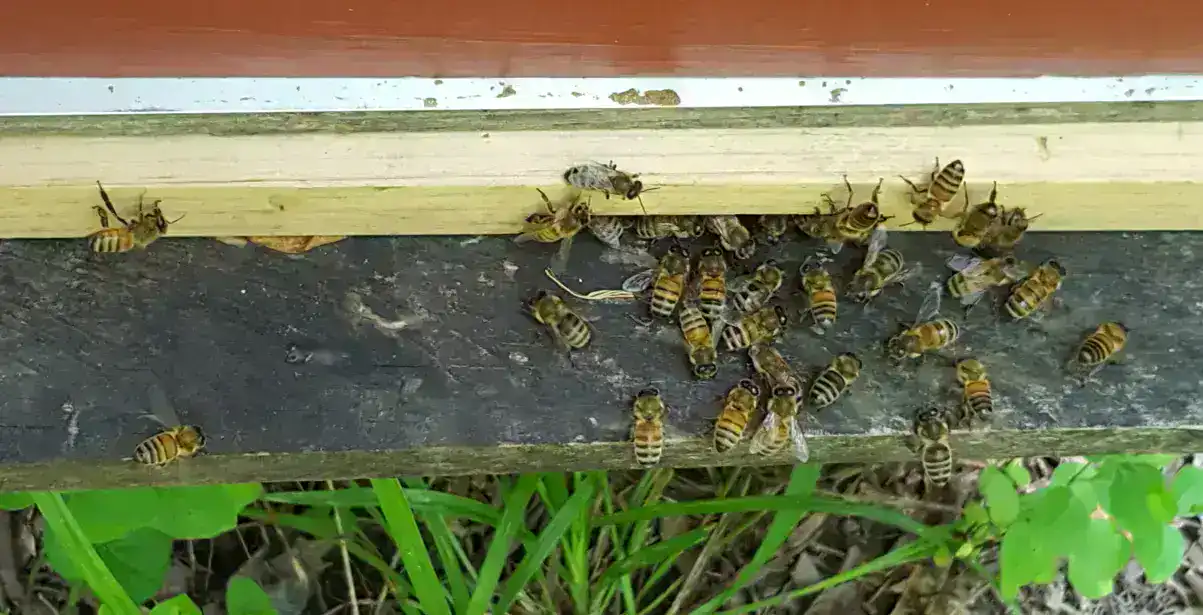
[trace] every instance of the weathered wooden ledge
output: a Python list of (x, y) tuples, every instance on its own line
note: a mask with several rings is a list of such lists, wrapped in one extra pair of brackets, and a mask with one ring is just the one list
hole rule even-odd
[[(297, 257), (203, 239), (163, 239), (144, 253), (113, 256), (90, 255), (81, 241), (13, 240), (0, 244), (0, 489), (89, 488), (157, 484), (634, 467), (628, 438), (630, 397), (648, 382), (660, 387), (672, 408), (664, 463), (679, 466), (788, 462), (789, 457), (753, 458), (743, 446), (725, 457), (714, 453), (707, 435), (722, 393), (748, 371), (744, 353), (727, 354), (713, 383), (691, 381), (675, 327), (641, 328), (628, 317), (640, 309), (633, 305), (573, 304), (595, 321), (597, 341), (569, 365), (519, 307), (535, 290), (554, 288), (542, 272), (555, 247), (517, 246), (505, 238), (353, 238)], [(954, 433), (956, 452), (967, 458), (1118, 452), (1182, 452), (1203, 450), (1203, 332), (1202, 233), (1032, 233), (1020, 247), (1020, 256), (1035, 261), (1056, 253), (1070, 273), (1062, 293), (1065, 305), (1038, 325), (996, 324), (987, 306), (970, 316), (959, 354), (977, 356), (991, 368), (1000, 406), (992, 430)], [(882, 461), (908, 458), (902, 437), (916, 407), (954, 401), (952, 369), (938, 361), (899, 372), (881, 359), (881, 341), (918, 308), (921, 288), (938, 276), (953, 246), (945, 233), (898, 233), (893, 244), (924, 265), (924, 276), (907, 289), (891, 291), (868, 312), (845, 304), (837, 329), (824, 340), (794, 325), (780, 346), (803, 369), (815, 369), (839, 351), (861, 352), (867, 372), (848, 397), (809, 422), (815, 461)], [(210, 437), (209, 454), (159, 471), (121, 460), (157, 426), (142, 418), (150, 385), (162, 386), (183, 421), (201, 425)], [(1079, 389), (1060, 369), (1085, 330), (1112, 318), (1134, 327), (1127, 362), (1101, 371), (1098, 384)], [(583, 236), (574, 248), (565, 282), (581, 290), (613, 288), (635, 268)], [(791, 272), (784, 303), (793, 314), (802, 306), (793, 272), (813, 244), (796, 240), (757, 256), (779, 258)], [(376, 326), (361, 305), (383, 320), (410, 322), (401, 330)], [(291, 346), (314, 356), (304, 365), (286, 361)], [(858, 250), (840, 254), (841, 275), (857, 263)]]
[[(1203, 229), (1203, 102), (1002, 106), (998, 105), (924, 106), (898, 108), (660, 109), (470, 113), (431, 111), (412, 112), (195, 116), (104, 116), (0, 119), (0, 238), (77, 238), (97, 229), (95, 181), (103, 181), (120, 206), (131, 209), (138, 194), (161, 201), (168, 218), (185, 217), (170, 230), (174, 236), (277, 235), (475, 235), (512, 233), (540, 202), (532, 188), (554, 189), (564, 168), (584, 160), (612, 160), (663, 190), (648, 193), (643, 201), (649, 213), (789, 213), (810, 210), (823, 192), (839, 191), (840, 175), (847, 174), (862, 199), (879, 177), (886, 180), (881, 204), (887, 214), (906, 216), (908, 191), (899, 174), (917, 179), (930, 171), (934, 157), (964, 159), (971, 201), (981, 199), (998, 180), (1003, 202), (1028, 206), (1046, 231)], [(642, 212), (637, 202), (593, 199), (598, 213), (628, 215)]]

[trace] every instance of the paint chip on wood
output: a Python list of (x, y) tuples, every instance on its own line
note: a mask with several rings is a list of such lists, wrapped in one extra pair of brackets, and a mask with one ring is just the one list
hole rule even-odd
[(504, 98), (516, 95), (517, 93), (513, 86), (506, 84), (503, 89), (495, 98)]
[(672, 89), (658, 90), (648, 90), (642, 93), (633, 88), (625, 91), (611, 94), (609, 98), (616, 103), (624, 105), (633, 104), (640, 105), (679, 106), (681, 102), (680, 96)]

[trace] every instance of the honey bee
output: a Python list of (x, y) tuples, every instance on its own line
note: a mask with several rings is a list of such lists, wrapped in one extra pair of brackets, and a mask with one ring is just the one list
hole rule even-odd
[(816, 409), (822, 409), (836, 402), (859, 376), (863, 365), (859, 358), (851, 353), (844, 353), (835, 357), (829, 366), (819, 373), (811, 383), (807, 396), (809, 406)]
[(944, 318), (938, 318), (942, 289), (940, 283), (934, 283), (931, 288), (920, 309), (914, 324), (897, 335), (887, 340), (887, 355), (896, 362), (909, 358), (920, 358), (926, 354), (945, 349), (960, 338), (960, 328), (954, 321)]
[(801, 287), (807, 298), (808, 304), (807, 312), (813, 321), (812, 330), (819, 334), (823, 334), (835, 324), (837, 316), (837, 297), (830, 273), (820, 264), (809, 259), (800, 267)]
[(757, 310), (770, 300), (783, 284), (784, 278), (784, 272), (773, 259), (769, 259), (755, 269), (753, 273), (746, 276), (742, 276), (733, 282), (731, 290), (732, 301), (736, 308), (745, 313)]
[(726, 350), (731, 351), (747, 348), (753, 344), (760, 342), (769, 342), (780, 336), (789, 321), (784, 310), (781, 306), (765, 306), (754, 312), (744, 315), (734, 322), (730, 323), (723, 329), (720, 335)]
[(950, 295), (959, 300), (962, 306), (967, 310), (976, 305), (989, 289), (1015, 282), (1025, 276), (1022, 264), (1011, 256), (987, 259), (961, 254), (955, 254), (946, 262), (947, 266), (956, 272), (947, 280), (947, 288)]
[(712, 330), (699, 307), (691, 301), (686, 301), (682, 305), (678, 315), (679, 323), (687, 349), (690, 363), (695, 377), (702, 380), (712, 379), (717, 373), (717, 359), (716, 340), (712, 334)]
[(679, 245), (673, 245), (661, 258), (656, 267), (642, 271), (631, 276), (623, 282), (622, 289), (632, 293), (641, 293), (651, 288), (650, 312), (654, 316), (665, 318), (671, 317), (686, 290), (687, 279), (690, 271), (689, 255), (685, 248)]
[(733, 253), (737, 259), (744, 260), (751, 257), (755, 250), (756, 243), (750, 232), (739, 220), (736, 215), (719, 215), (706, 217), (705, 226), (718, 237), (721, 245), (724, 249)]
[(1025, 208), (1007, 208), (1000, 206), (1000, 216), (981, 244), (995, 251), (1004, 252), (1011, 251), (1027, 231), (1031, 220), (1038, 218), (1043, 214), (1027, 217)]
[(962, 385), (963, 397), (961, 408), (962, 424), (969, 427), (975, 421), (993, 413), (993, 397), (985, 366), (979, 361), (975, 359), (965, 359), (956, 364), (956, 374), (958, 382)]
[(653, 215), (638, 217), (635, 222), (635, 233), (638, 238), (646, 240), (656, 240), (674, 236), (679, 239), (687, 239), (699, 237), (705, 232), (705, 227), (701, 218), (697, 216), (674, 216)]
[(790, 441), (797, 461), (804, 463), (809, 460), (809, 451), (804, 432), (798, 422), (799, 408), (797, 389), (789, 386), (775, 387), (767, 405), (767, 412), (764, 420), (752, 437), (749, 451), (755, 455), (772, 455), (780, 452)]
[(879, 226), (872, 232), (864, 261), (849, 284), (850, 297), (855, 301), (864, 303), (877, 296), (889, 285), (904, 282), (918, 273), (919, 269), (917, 265), (908, 266), (900, 252), (892, 249), (885, 249), (887, 234), (885, 227)]
[(872, 192), (869, 200), (854, 207), (852, 206), (853, 190), (845, 175), (843, 179), (848, 193), (848, 199), (843, 209), (837, 211), (834, 202), (829, 195), (824, 194), (823, 198), (832, 213), (811, 219), (808, 223), (808, 228), (803, 229), (804, 233), (824, 240), (830, 252), (838, 253), (846, 242), (862, 244), (869, 240), (871, 233), (892, 217), (881, 214), (878, 202), (883, 179), (880, 179)]
[(635, 419), (633, 430), (633, 440), (635, 457), (638, 463), (644, 466), (651, 466), (657, 464), (661, 460), (663, 449), (663, 420), (666, 413), (666, 407), (658, 389), (649, 386), (638, 393), (633, 404)]
[(1083, 385), (1108, 363), (1116, 361), (1116, 356), (1124, 349), (1130, 330), (1121, 322), (1107, 322), (1098, 326), (1090, 335), (1086, 337), (1077, 350), (1070, 364), (1071, 370), (1077, 372), (1086, 372), (1081, 379)]
[[(164, 216), (159, 206), (161, 200), (156, 200), (151, 203), (149, 211), (144, 209), (143, 196), (139, 196), (136, 217), (131, 221), (127, 221), (117, 213), (99, 180), (97, 184), (104, 207), (94, 206), (103, 228), (89, 236), (89, 244), (92, 251), (98, 253), (122, 253), (137, 249), (144, 249), (166, 233), (170, 225), (181, 220), (183, 216), (173, 221), (168, 221)], [(110, 227), (109, 213), (122, 225), (119, 227)]]
[(1049, 259), (1036, 268), (1024, 279), (1013, 287), (1005, 303), (1006, 312), (1015, 320), (1032, 317), (1036, 320), (1042, 318), (1043, 312), (1038, 311), (1050, 304), (1053, 295), (1060, 287), (1067, 270), (1055, 259)]
[(777, 349), (768, 343), (761, 342), (750, 346), (748, 352), (754, 369), (765, 381), (769, 390), (784, 386), (791, 387), (800, 393), (802, 391), (801, 380), (793, 369)]
[(750, 379), (742, 379), (728, 392), (721, 412), (716, 421), (714, 437), (716, 452), (724, 453), (729, 451), (739, 444), (751, 416), (758, 405), (760, 390)]
[(617, 216), (593, 216), (588, 223), (588, 229), (597, 239), (610, 248), (617, 249), (622, 249), (621, 239), (626, 230), (633, 224), (630, 218)]
[(919, 462), (924, 474), (925, 481), (929, 487), (939, 488), (945, 486), (953, 475), (954, 463), (949, 438), (950, 430), (945, 412), (937, 408), (924, 408), (916, 413), (913, 429), (919, 456)]
[(523, 229), (514, 239), (515, 244), (522, 244), (533, 241), (544, 243), (560, 242), (558, 253), (553, 260), (551, 268), (556, 271), (562, 271), (567, 264), (568, 257), (574, 237), (584, 228), (588, 226), (591, 220), (591, 208), (588, 202), (573, 201), (556, 206), (541, 189), (537, 189), (547, 209), (546, 213), (539, 212), (531, 214), (526, 218)]
[(144, 465), (159, 467), (165, 466), (176, 460), (195, 456), (205, 448), (206, 438), (200, 427), (192, 425), (181, 425), (162, 390), (153, 385), (150, 389), (151, 413), (144, 415), (163, 426), (163, 430), (139, 443), (135, 448), (133, 458), (135, 462)]
[(716, 248), (707, 248), (702, 251), (699, 257), (697, 267), (697, 295), (701, 311), (706, 318), (711, 321), (717, 321), (726, 309), (728, 292), (726, 279), (727, 265), (723, 252)]
[(777, 245), (784, 237), (788, 231), (790, 223), (790, 217), (785, 215), (762, 215), (758, 217), (758, 224), (765, 238), (765, 242), (770, 245)]
[(647, 214), (641, 199), (640, 194), (655, 190), (655, 188), (645, 189), (642, 181), (638, 180), (639, 174), (633, 174), (618, 170), (615, 163), (611, 161), (607, 164), (592, 161), (572, 166), (563, 173), (562, 178), (568, 185), (581, 190), (590, 190), (601, 191), (607, 200), (613, 194), (617, 194), (628, 200), (638, 199), (643, 213)]
[(913, 222), (926, 227), (934, 222), (938, 216), (944, 215), (943, 211), (946, 204), (952, 201), (964, 181), (965, 171), (963, 163), (958, 159), (941, 168), (937, 157), (928, 184), (922, 189), (905, 177), (899, 176), (911, 187), (911, 197)]
[(1000, 207), (996, 204), (997, 190), (997, 182), (995, 182), (987, 201), (970, 208), (969, 204), (968, 189), (965, 194), (965, 206), (960, 216), (960, 220), (952, 232), (955, 242), (962, 247), (975, 248), (985, 240), (1000, 220)]
[(592, 334), (591, 328), (583, 318), (569, 308), (565, 302), (558, 296), (547, 291), (541, 291), (528, 303), (528, 308), (534, 318), (549, 329), (557, 343), (567, 351), (584, 348), (590, 342)]

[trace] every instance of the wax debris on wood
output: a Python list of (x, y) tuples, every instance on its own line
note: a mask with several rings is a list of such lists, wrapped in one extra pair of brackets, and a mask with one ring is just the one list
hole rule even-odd
[(245, 246), (249, 243), (262, 246), (272, 250), (288, 254), (301, 254), (321, 246), (331, 244), (343, 240), (347, 236), (331, 236), (314, 235), (310, 236), (253, 236), (231, 237), (215, 237), (216, 240), (226, 244), (240, 247)]

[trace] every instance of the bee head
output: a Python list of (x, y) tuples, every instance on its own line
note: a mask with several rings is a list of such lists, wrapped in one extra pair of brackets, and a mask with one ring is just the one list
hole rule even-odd
[(760, 392), (759, 387), (751, 380), (746, 378), (740, 380), (737, 384), (738, 387), (746, 390), (754, 396), (759, 396)]
[(784, 397), (791, 398), (796, 397), (797, 393), (796, 389), (791, 386), (779, 386), (773, 389), (773, 396), (778, 397)]
[(688, 258), (688, 252), (685, 247), (678, 244), (675, 244), (669, 247), (669, 253), (676, 255), (681, 257)]
[(659, 389), (653, 386), (649, 386), (639, 391), (637, 395), (639, 397), (657, 397), (661, 395)]
[(1112, 323), (1125, 333), (1130, 333), (1131, 329), (1123, 323), (1118, 321), (1114, 321), (1116, 322)]
[(1058, 260), (1053, 259), (1049, 259), (1046, 264), (1057, 272), (1061, 276), (1065, 276), (1067, 272), (1063, 265), (1060, 264)]
[(778, 266), (777, 260), (770, 258), (765, 261), (758, 269), (763, 269), (774, 268)]
[(783, 307), (779, 305), (774, 306), (774, 312), (780, 325), (783, 327), (787, 326), (789, 321), (787, 314)]
[(975, 380), (980, 379), (985, 376), (986, 371), (984, 365), (979, 361), (975, 359), (966, 359), (957, 363), (956, 369), (958, 379), (963, 383), (968, 380)]
[(722, 252), (720, 249), (711, 247), (713, 248), (706, 248), (701, 252), (701, 256), (710, 258), (715, 257), (722, 257)]
[(589, 203), (585, 202), (577, 202), (571, 206), (571, 214), (579, 220), (583, 224), (589, 223), (591, 216), (591, 209)]
[(190, 425), (188, 426), (182, 426), (177, 437), (183, 448), (195, 451), (204, 447), (206, 443), (206, 437), (203, 431), (199, 426)]
[(853, 353), (848, 352), (838, 355), (835, 360), (836, 364), (841, 371), (846, 372), (858, 372), (862, 369), (863, 365), (862, 361)]
[(629, 200), (637, 198), (643, 190), (643, 184), (640, 180), (636, 180), (631, 183), (625, 195), (625, 197)]
[(703, 363), (695, 366), (693, 370), (695, 377), (705, 380), (714, 378), (717, 373), (717, 365), (713, 363)]

